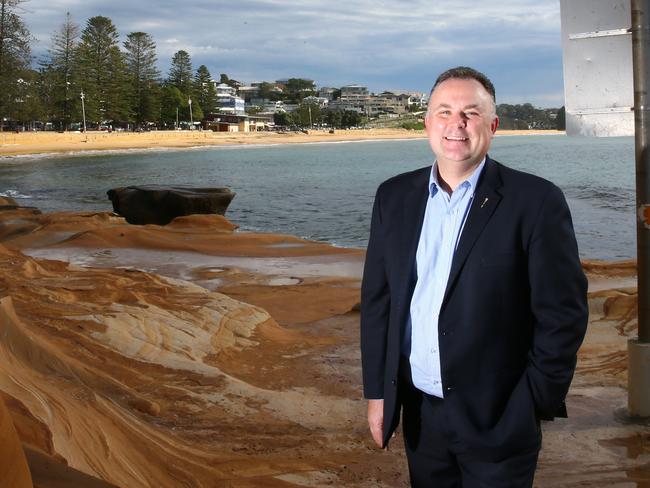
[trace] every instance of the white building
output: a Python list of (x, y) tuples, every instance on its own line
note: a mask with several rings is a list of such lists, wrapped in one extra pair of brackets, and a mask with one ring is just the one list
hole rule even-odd
[(369, 100), (369, 113), (374, 114), (384, 113), (391, 114), (396, 114), (400, 115), (408, 112), (408, 109), (410, 96), (406, 93), (398, 94), (393, 92), (385, 91), (378, 95), (371, 96)]
[(217, 96), (233, 96), (237, 94), (237, 93), (236, 89), (224, 83), (219, 83), (215, 88)]
[(245, 103), (244, 99), (236, 95), (237, 91), (236, 89), (224, 83), (216, 85), (217, 105), (218, 111), (222, 113), (240, 115), (245, 114)]
[(344, 102), (339, 99), (329, 101), (328, 106), (328, 110), (350, 111), (354, 111), (362, 114), (366, 113), (366, 103), (360, 104), (356, 103)]
[(241, 98), (237, 96), (229, 95), (217, 97), (217, 105), (219, 112), (224, 113), (228, 113), (232, 114), (241, 115), (245, 114), (245, 101)]
[(238, 92), (239, 96), (243, 98), (247, 101), (251, 100), (257, 96), (259, 92), (259, 87), (257, 86), (243, 86), (239, 88)]
[(426, 109), (428, 102), (428, 98), (429, 98), (427, 94), (415, 92), (411, 92), (409, 95), (409, 106), (413, 106), (417, 107), (421, 109)]
[(328, 100), (333, 100), (334, 98), (334, 94), (337, 90), (335, 88), (327, 87), (322, 87), (318, 90), (317, 95), (318, 97), (325, 98)]
[(265, 103), (261, 106), (263, 106), (263, 111), (266, 112), (277, 113), (282, 112), (286, 112), (286, 109), (283, 101), (273, 101), (265, 100)]
[(352, 84), (341, 87), (341, 98), (348, 97), (361, 96), (365, 96), (369, 95), (368, 87), (361, 85), (356, 84)]
[(370, 94), (366, 86), (356, 84), (341, 86), (341, 94), (337, 104), (330, 104), (330, 107), (342, 110), (347, 110), (356, 111), (360, 113), (365, 113), (367, 112), (370, 99)]

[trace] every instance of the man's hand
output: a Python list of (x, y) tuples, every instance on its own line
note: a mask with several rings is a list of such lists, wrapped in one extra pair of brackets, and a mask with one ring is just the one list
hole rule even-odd
[(383, 413), (384, 399), (379, 399), (377, 400), (368, 400), (368, 422), (373, 439), (377, 445), (377, 446), (382, 447), (383, 427)]

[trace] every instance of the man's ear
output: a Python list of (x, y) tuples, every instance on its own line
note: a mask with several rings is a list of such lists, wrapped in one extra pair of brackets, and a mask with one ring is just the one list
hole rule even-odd
[(495, 133), (499, 125), (499, 117), (495, 115), (495, 117), (491, 125), (491, 130), (493, 134)]

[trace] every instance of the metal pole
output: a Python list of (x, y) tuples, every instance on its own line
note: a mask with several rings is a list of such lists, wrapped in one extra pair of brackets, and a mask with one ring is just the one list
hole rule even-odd
[(631, 339), (628, 343), (628, 406), (630, 415), (650, 418), (650, 340), (650, 181), (649, 177), (650, 171), (650, 0), (631, 0), (632, 43), (634, 92), (635, 142), (636, 175), (637, 241), (638, 307), (638, 340)]
[(650, 0), (631, 0), (632, 12), (633, 75), (634, 80), (636, 183), (638, 217), (637, 222), (638, 295), (638, 333), (640, 342), (650, 342), (650, 300), (648, 300), (650, 288), (650, 181), (648, 177), (650, 173), (650, 62), (650, 26), (648, 17), (650, 13)]
[(87, 142), (87, 130), (86, 125), (85, 106), (85, 102), (84, 104), (85, 96), (82, 90), (80, 95), (82, 106), (83, 126), (83, 129), (85, 136)]
[(190, 113), (190, 118), (191, 122), (190, 129), (191, 131), (193, 128), (193, 121), (192, 106), (192, 102), (191, 98), (188, 98), (189, 109)]

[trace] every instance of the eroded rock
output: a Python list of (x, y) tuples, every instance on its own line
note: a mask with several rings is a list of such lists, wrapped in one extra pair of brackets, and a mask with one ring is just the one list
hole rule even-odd
[(235, 196), (235, 192), (227, 188), (194, 188), (175, 186), (149, 185), (114, 188), (108, 191), (107, 195), (112, 202), (114, 211), (125, 218), (129, 223), (141, 225), (148, 224), (166, 225), (176, 217), (197, 214), (217, 214), (224, 215), (230, 203)]

